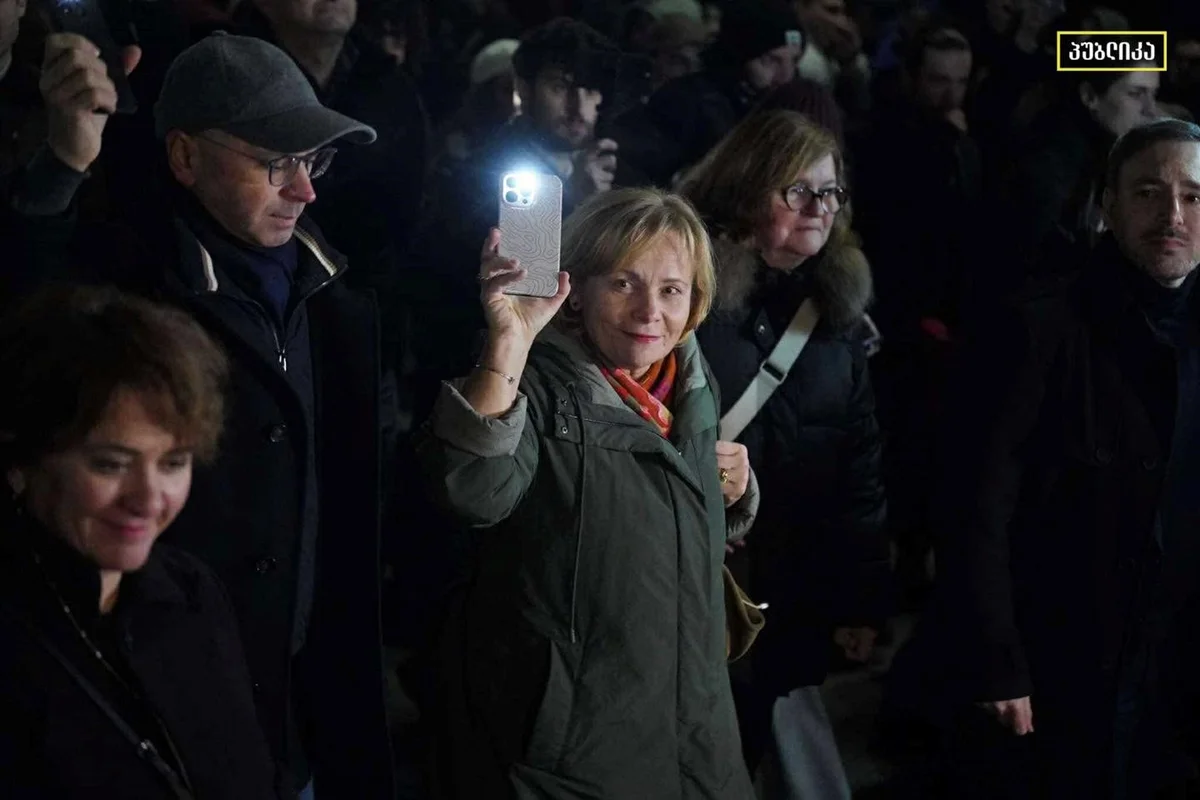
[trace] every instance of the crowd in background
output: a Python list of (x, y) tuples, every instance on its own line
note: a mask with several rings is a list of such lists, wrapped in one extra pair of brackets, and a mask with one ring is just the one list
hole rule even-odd
[[(0, 0), (0, 463), (7, 477), (0, 517), (0, 639), (22, 655), (1, 660), (0, 796), (81, 796), (111, 786), (131, 797), (849, 799), (852, 790), (818, 689), (831, 673), (888, 658), (875, 742), (908, 765), (883, 797), (1180, 799), (1200, 796), (1200, 686), (1179, 665), (1195, 665), (1200, 573), (1191, 542), (1200, 532), (1200, 467), (1189, 457), (1200, 362), (1188, 296), (1200, 246), (1198, 146), (1200, 110), (1200, 10), (1194, 4), (977, 0), (100, 0), (119, 59), (107, 65), (88, 41), (58, 32), (63, 12), (50, 0)], [(499, 186), (513, 170), (556, 176), (562, 187), (562, 269), (557, 295), (534, 299), (505, 294), (522, 266), (500, 257)], [(1056, 31), (1167, 30), (1166, 71), (1056, 72)], [(728, 644), (726, 591), (740, 585), (767, 619), (748, 651)], [(1158, 275), (1150, 240), (1195, 256), (1182, 274)], [(760, 405), (732, 428), (747, 387), (770, 385)], [(769, 371), (808, 313), (801, 351)], [(1170, 190), (1165, 223), (1140, 205)], [(403, 720), (387, 710), (397, 694), (414, 702)], [(112, 114), (126, 82), (137, 110)], [(1152, 176), (1122, 194), (1124, 169)], [(893, 620), (920, 618), (912, 640)]]

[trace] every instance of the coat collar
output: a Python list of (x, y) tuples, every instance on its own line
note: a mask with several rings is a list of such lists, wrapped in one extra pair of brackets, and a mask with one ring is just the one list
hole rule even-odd
[[(234, 240), (226, 234), (198, 203), (180, 190), (177, 200), (177, 213), (173, 221), (180, 255), (178, 277), (192, 293), (220, 293), (234, 289), (235, 283), (227, 273), (230, 264), (238, 261), (242, 250), (248, 246)], [(345, 258), (327, 243), (319, 229), (305, 214), (296, 223), (294, 238), (300, 250), (300, 270), (295, 278), (301, 289), (314, 287), (339, 277), (348, 267)]]
[[(581, 423), (585, 415), (592, 423), (609, 423), (621, 429), (638, 429), (645, 435), (620, 438), (620, 446), (658, 454), (664, 457), (698, 494), (705, 495), (700, 464), (712, 454), (697, 452), (692, 445), (694, 439), (705, 431), (715, 429), (718, 423), (718, 407), (713, 385), (694, 334), (677, 345), (676, 351), (679, 362), (676, 393), (672, 409), (674, 420), (669, 440), (665, 440), (654, 426), (633, 412), (620, 398), (592, 360), (582, 343), (574, 336), (551, 326), (543, 330), (537, 341), (537, 351), (543, 364), (559, 374), (548, 377), (562, 385), (563, 394), (555, 390), (564, 406), (576, 404)], [(583, 387), (577, 396), (572, 387)]]
[[(1079, 291), (1084, 309), (1097, 331), (1118, 337), (1129, 330), (1116, 322), (1145, 321), (1148, 311), (1147, 304), (1155, 300), (1146, 296), (1154, 293), (1155, 286), (1139, 291), (1137, 283), (1147, 280), (1137, 266), (1131, 263), (1120, 250), (1110, 232), (1104, 236), (1094, 251), (1080, 279)], [(1198, 274), (1194, 270), (1179, 291), (1185, 292), (1186, 313), (1200, 322), (1200, 295), (1194, 289)], [(1138, 324), (1139, 330), (1146, 326)]]
[[(861, 320), (872, 298), (873, 286), (870, 268), (863, 252), (856, 247), (846, 247), (834, 252), (826, 249), (800, 268), (811, 282), (811, 290), (821, 312), (823, 321), (838, 330), (850, 328)], [(755, 252), (724, 237), (716, 237), (713, 242), (718, 286), (715, 307), (717, 311), (736, 313), (748, 310), (757, 289), (763, 282), (766, 267)]]
[[(47, 578), (53, 583), (55, 590), (70, 607), (74, 616), (86, 628), (91, 627), (99, 616), (100, 577), (97, 566), (43, 526), (23, 515), (15, 518), (6, 527), (5, 543), (2, 548), (4, 560), (9, 562), (12, 568), (21, 570), (32, 585), (42, 582), (43, 578), (32, 557), (36, 553)], [(142, 569), (123, 574), (118, 603), (114, 613), (122, 614), (133, 608), (152, 606), (185, 607), (192, 603), (190, 595), (172, 576), (162, 561), (161, 546), (156, 544)]]
[[(625, 402), (621, 399), (595, 363), (578, 337), (551, 325), (542, 331), (536, 341), (552, 359), (560, 364), (565, 365), (577, 376), (579, 382), (589, 389), (591, 402), (601, 405), (626, 408)], [(708, 387), (709, 381), (703, 366), (700, 350), (693, 334), (685, 338), (675, 349), (679, 360), (676, 397), (681, 398), (689, 392)]]

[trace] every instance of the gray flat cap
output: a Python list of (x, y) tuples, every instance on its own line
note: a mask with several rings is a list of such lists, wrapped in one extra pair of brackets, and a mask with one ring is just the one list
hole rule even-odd
[(321, 105), (305, 75), (286, 52), (258, 38), (215, 33), (186, 49), (171, 64), (154, 110), (156, 134), (160, 139), (173, 129), (193, 134), (208, 130), (220, 130), (258, 147), (280, 153), (304, 153), (341, 138), (356, 144), (368, 144), (377, 139), (375, 129)]

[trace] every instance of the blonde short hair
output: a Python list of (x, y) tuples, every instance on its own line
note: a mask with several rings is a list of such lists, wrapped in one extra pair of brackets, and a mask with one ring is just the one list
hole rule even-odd
[[(714, 236), (720, 234), (742, 244), (752, 237), (758, 225), (769, 212), (772, 195), (787, 189), (798, 175), (826, 156), (833, 158), (839, 183), (844, 183), (844, 166), (841, 151), (833, 134), (793, 110), (775, 110), (753, 114), (731, 131), (680, 183), (679, 192), (689, 199), (710, 226)], [(846, 206), (835, 216), (828, 246), (837, 248), (852, 241), (850, 208)]]
[[(716, 287), (716, 281), (711, 244), (705, 227), (691, 204), (681, 196), (651, 188), (628, 188), (613, 190), (596, 195), (581, 204), (563, 224), (562, 269), (570, 274), (573, 286), (578, 292), (589, 279), (604, 276), (622, 268), (668, 236), (676, 236), (686, 257), (694, 266), (690, 312), (683, 339), (699, 326), (711, 310)], [(557, 319), (558, 326), (567, 332), (578, 333), (582, 327), (581, 315), (567, 304), (562, 306)]]

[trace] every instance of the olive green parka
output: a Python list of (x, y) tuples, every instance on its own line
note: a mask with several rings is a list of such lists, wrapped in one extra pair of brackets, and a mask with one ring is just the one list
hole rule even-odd
[(481, 530), (472, 578), (450, 623), (448, 748), (452, 779), (444, 794), (464, 798), (587, 798), (591, 800), (751, 800), (753, 794), (743, 761), (726, 664), (725, 605), (721, 570), (727, 541), (745, 535), (757, 506), (757, 483), (726, 513), (715, 455), (719, 404), (716, 388), (693, 336), (680, 343), (670, 439), (625, 405), (574, 337), (549, 329), (535, 343), (512, 410), (495, 420), (478, 416), (452, 385), (446, 385), (418, 447), (438, 499), (461, 520)]

